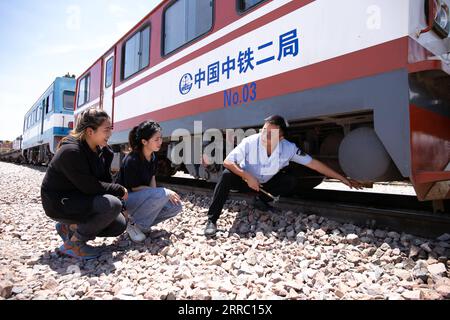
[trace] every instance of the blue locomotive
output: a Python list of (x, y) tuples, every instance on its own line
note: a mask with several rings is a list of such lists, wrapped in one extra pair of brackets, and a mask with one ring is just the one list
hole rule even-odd
[(74, 101), (76, 82), (75, 78), (68, 75), (62, 77), (58, 77), (42, 95), (27, 113), (24, 118), (22, 149), (23, 156), (26, 162), (32, 164), (41, 164), (45, 165), (49, 163), (54, 153), (59, 142), (63, 137), (68, 135), (74, 125)]

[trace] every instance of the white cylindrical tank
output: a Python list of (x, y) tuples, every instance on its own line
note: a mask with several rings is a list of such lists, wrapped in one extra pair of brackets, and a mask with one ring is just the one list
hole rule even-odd
[(343, 140), (339, 148), (339, 162), (343, 171), (351, 178), (363, 181), (370, 181), (374, 182), (381, 181), (393, 181), (401, 178), (400, 174), (389, 154), (373, 129), (369, 127), (361, 127), (350, 132)]

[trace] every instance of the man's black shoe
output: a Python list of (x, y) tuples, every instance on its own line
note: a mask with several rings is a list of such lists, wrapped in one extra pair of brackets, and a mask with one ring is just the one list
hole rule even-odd
[(217, 232), (217, 227), (216, 223), (211, 222), (213, 221), (208, 221), (207, 225), (204, 231), (205, 236), (210, 237), (215, 236)]

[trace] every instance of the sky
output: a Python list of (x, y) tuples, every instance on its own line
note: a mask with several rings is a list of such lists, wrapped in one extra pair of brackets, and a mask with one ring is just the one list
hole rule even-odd
[(139, 21), (161, 2), (161, 0), (39, 0), (0, 0), (0, 140), (13, 140), (22, 134), (24, 115), (57, 77), (70, 73), (78, 76), (83, 72)]

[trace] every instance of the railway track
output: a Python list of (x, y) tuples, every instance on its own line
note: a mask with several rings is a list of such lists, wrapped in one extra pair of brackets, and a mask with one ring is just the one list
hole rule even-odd
[(22, 158), (22, 154), (20, 150), (15, 150), (9, 152), (0, 154), (0, 161), (7, 162), (21, 162), (23, 157)]
[[(304, 191), (301, 196), (297, 196), (290, 198), (281, 198), (280, 202), (275, 205), (276, 208), (283, 210), (299, 211), (306, 214), (313, 214), (344, 223), (349, 223), (374, 229), (384, 229), (412, 234), (418, 236), (429, 238), (435, 238), (445, 233), (450, 233), (450, 213), (448, 209), (448, 202), (446, 212), (435, 213), (430, 202), (419, 202), (415, 196), (399, 195), (323, 190)], [(184, 178), (158, 178), (159, 185), (183, 193), (193, 193), (201, 195), (212, 196), (214, 184), (203, 181)], [(253, 195), (233, 192), (229, 195), (231, 200), (251, 200)]]
[[(328, 190), (315, 190), (303, 190), (301, 194), (288, 198), (283, 198), (274, 206), (278, 209), (289, 211), (297, 211), (307, 214), (313, 214), (325, 217), (343, 223), (349, 223), (374, 229), (384, 229), (412, 234), (418, 236), (429, 238), (435, 238), (445, 233), (450, 233), (450, 200), (445, 202), (445, 212), (434, 212), (432, 202), (419, 202), (415, 196), (359, 192)], [(158, 177), (158, 185), (183, 193), (193, 193), (208, 196), (212, 196), (215, 184), (206, 181), (187, 178), (170, 177)], [(247, 193), (230, 192), (230, 199), (251, 202), (254, 195)], [(42, 167), (43, 172), (47, 169)]]

